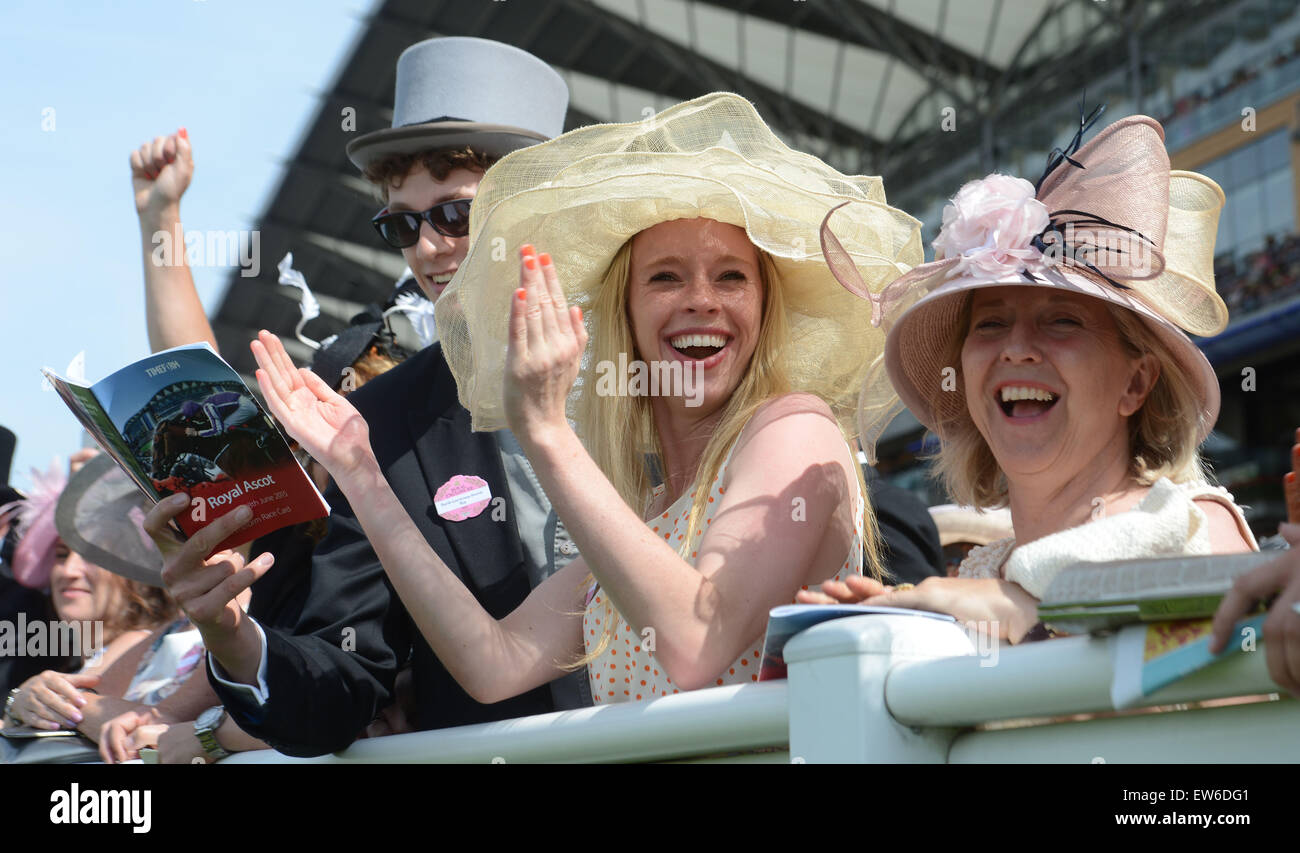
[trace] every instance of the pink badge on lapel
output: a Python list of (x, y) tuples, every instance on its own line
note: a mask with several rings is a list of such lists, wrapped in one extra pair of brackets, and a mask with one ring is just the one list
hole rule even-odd
[(460, 521), (477, 516), (487, 507), (491, 499), (490, 487), (482, 478), (470, 475), (456, 475), (439, 487), (435, 494), (435, 509), (440, 516), (450, 521)]

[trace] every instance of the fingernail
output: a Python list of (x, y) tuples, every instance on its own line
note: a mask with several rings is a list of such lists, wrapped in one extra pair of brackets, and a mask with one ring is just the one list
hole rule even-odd
[(189, 500), (187, 495), (183, 493), (175, 493), (167, 498), (168, 506), (178, 507), (187, 504)]
[(535, 255), (535, 249), (533, 245), (529, 244), (524, 244), (521, 248), (521, 253), (526, 256), (531, 255)]
[(180, 137), (188, 139), (188, 132), (186, 128), (180, 127), (178, 133)]
[(526, 268), (530, 270), (536, 269), (537, 265), (536, 257), (529, 255), (525, 256), (524, 263)]
[(69, 721), (75, 726), (75, 724), (79, 723), (83, 720), (83, 716), (78, 712), (74, 711)]
[(252, 510), (246, 506), (242, 506), (235, 510), (235, 514), (236, 520), (241, 521), (247, 521), (252, 515)]
[(522, 288), (517, 289), (515, 294), (517, 299), (522, 302), (526, 300), (526, 290)]
[(551, 264), (551, 256), (547, 253), (543, 253), (538, 256), (539, 263), (545, 266)]

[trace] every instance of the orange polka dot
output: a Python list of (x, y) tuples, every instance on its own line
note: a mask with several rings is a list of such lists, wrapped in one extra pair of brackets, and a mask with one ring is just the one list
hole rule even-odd
[(717, 686), (722, 686), (724, 682), (722, 678), (718, 678), (716, 682)]
[(714, 502), (714, 499), (711, 495), (708, 499), (708, 503), (709, 501), (710, 503)]
[[(735, 674), (735, 670), (734, 668), (730, 668), (729, 670), (729, 674), (733, 675)], [(718, 680), (721, 681), (721, 679)]]
[(642, 694), (637, 694), (636, 697), (637, 700), (641, 700), (642, 698)]
[(754, 683), (758, 681), (758, 674), (753, 674), (755, 675), (751, 675), (751, 679)]
[(800, 588), (803, 590), (808, 590), (808, 586), (806, 585), (804, 585)]
[(753, 655), (756, 659), (759, 655), (759, 651), (756, 650), (752, 652), (752, 657)]
[(646, 686), (646, 682), (643, 678), (640, 682), (641, 686)]
[(641, 649), (640, 646), (636, 646), (635, 648), (634, 646), (634, 651), (639, 652), (640, 652)]
[(694, 558), (697, 556), (697, 552), (695, 552), (693, 551), (691, 556)]
[(664, 536), (665, 540), (669, 540), (671, 535), (671, 533), (665, 533)]
[(675, 694), (679, 693), (679, 690), (675, 689), (673, 690), (673, 694)]

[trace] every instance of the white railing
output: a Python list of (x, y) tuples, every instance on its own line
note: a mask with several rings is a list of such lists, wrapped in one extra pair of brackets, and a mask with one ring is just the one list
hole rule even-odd
[[(1111, 711), (1112, 637), (1065, 638), (978, 654), (964, 631), (951, 624), (907, 616), (864, 616), (824, 623), (801, 634), (786, 645), (789, 681), (706, 689), (653, 700), (569, 711), (499, 722), (360, 741), (339, 754), (299, 760), (270, 751), (239, 754), (221, 763), (321, 762), (336, 763), (478, 763), (687, 761), (694, 762), (1147, 762), (1300, 762), (1300, 704), (1293, 699), (1066, 721), (1043, 719)], [(1240, 652), (1146, 698), (1147, 707), (1273, 693), (1262, 643), (1255, 652)]]

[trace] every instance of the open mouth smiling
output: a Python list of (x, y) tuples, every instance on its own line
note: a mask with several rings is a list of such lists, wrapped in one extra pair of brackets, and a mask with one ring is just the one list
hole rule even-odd
[(1060, 399), (1060, 394), (1040, 385), (1017, 384), (1007, 383), (995, 389), (994, 398), (1006, 418), (1020, 422), (1036, 420), (1046, 415)]
[(667, 340), (672, 349), (678, 354), (688, 360), (705, 362), (705, 366), (711, 366), (727, 347), (732, 339), (728, 335), (716, 332), (689, 332), (669, 336)]

